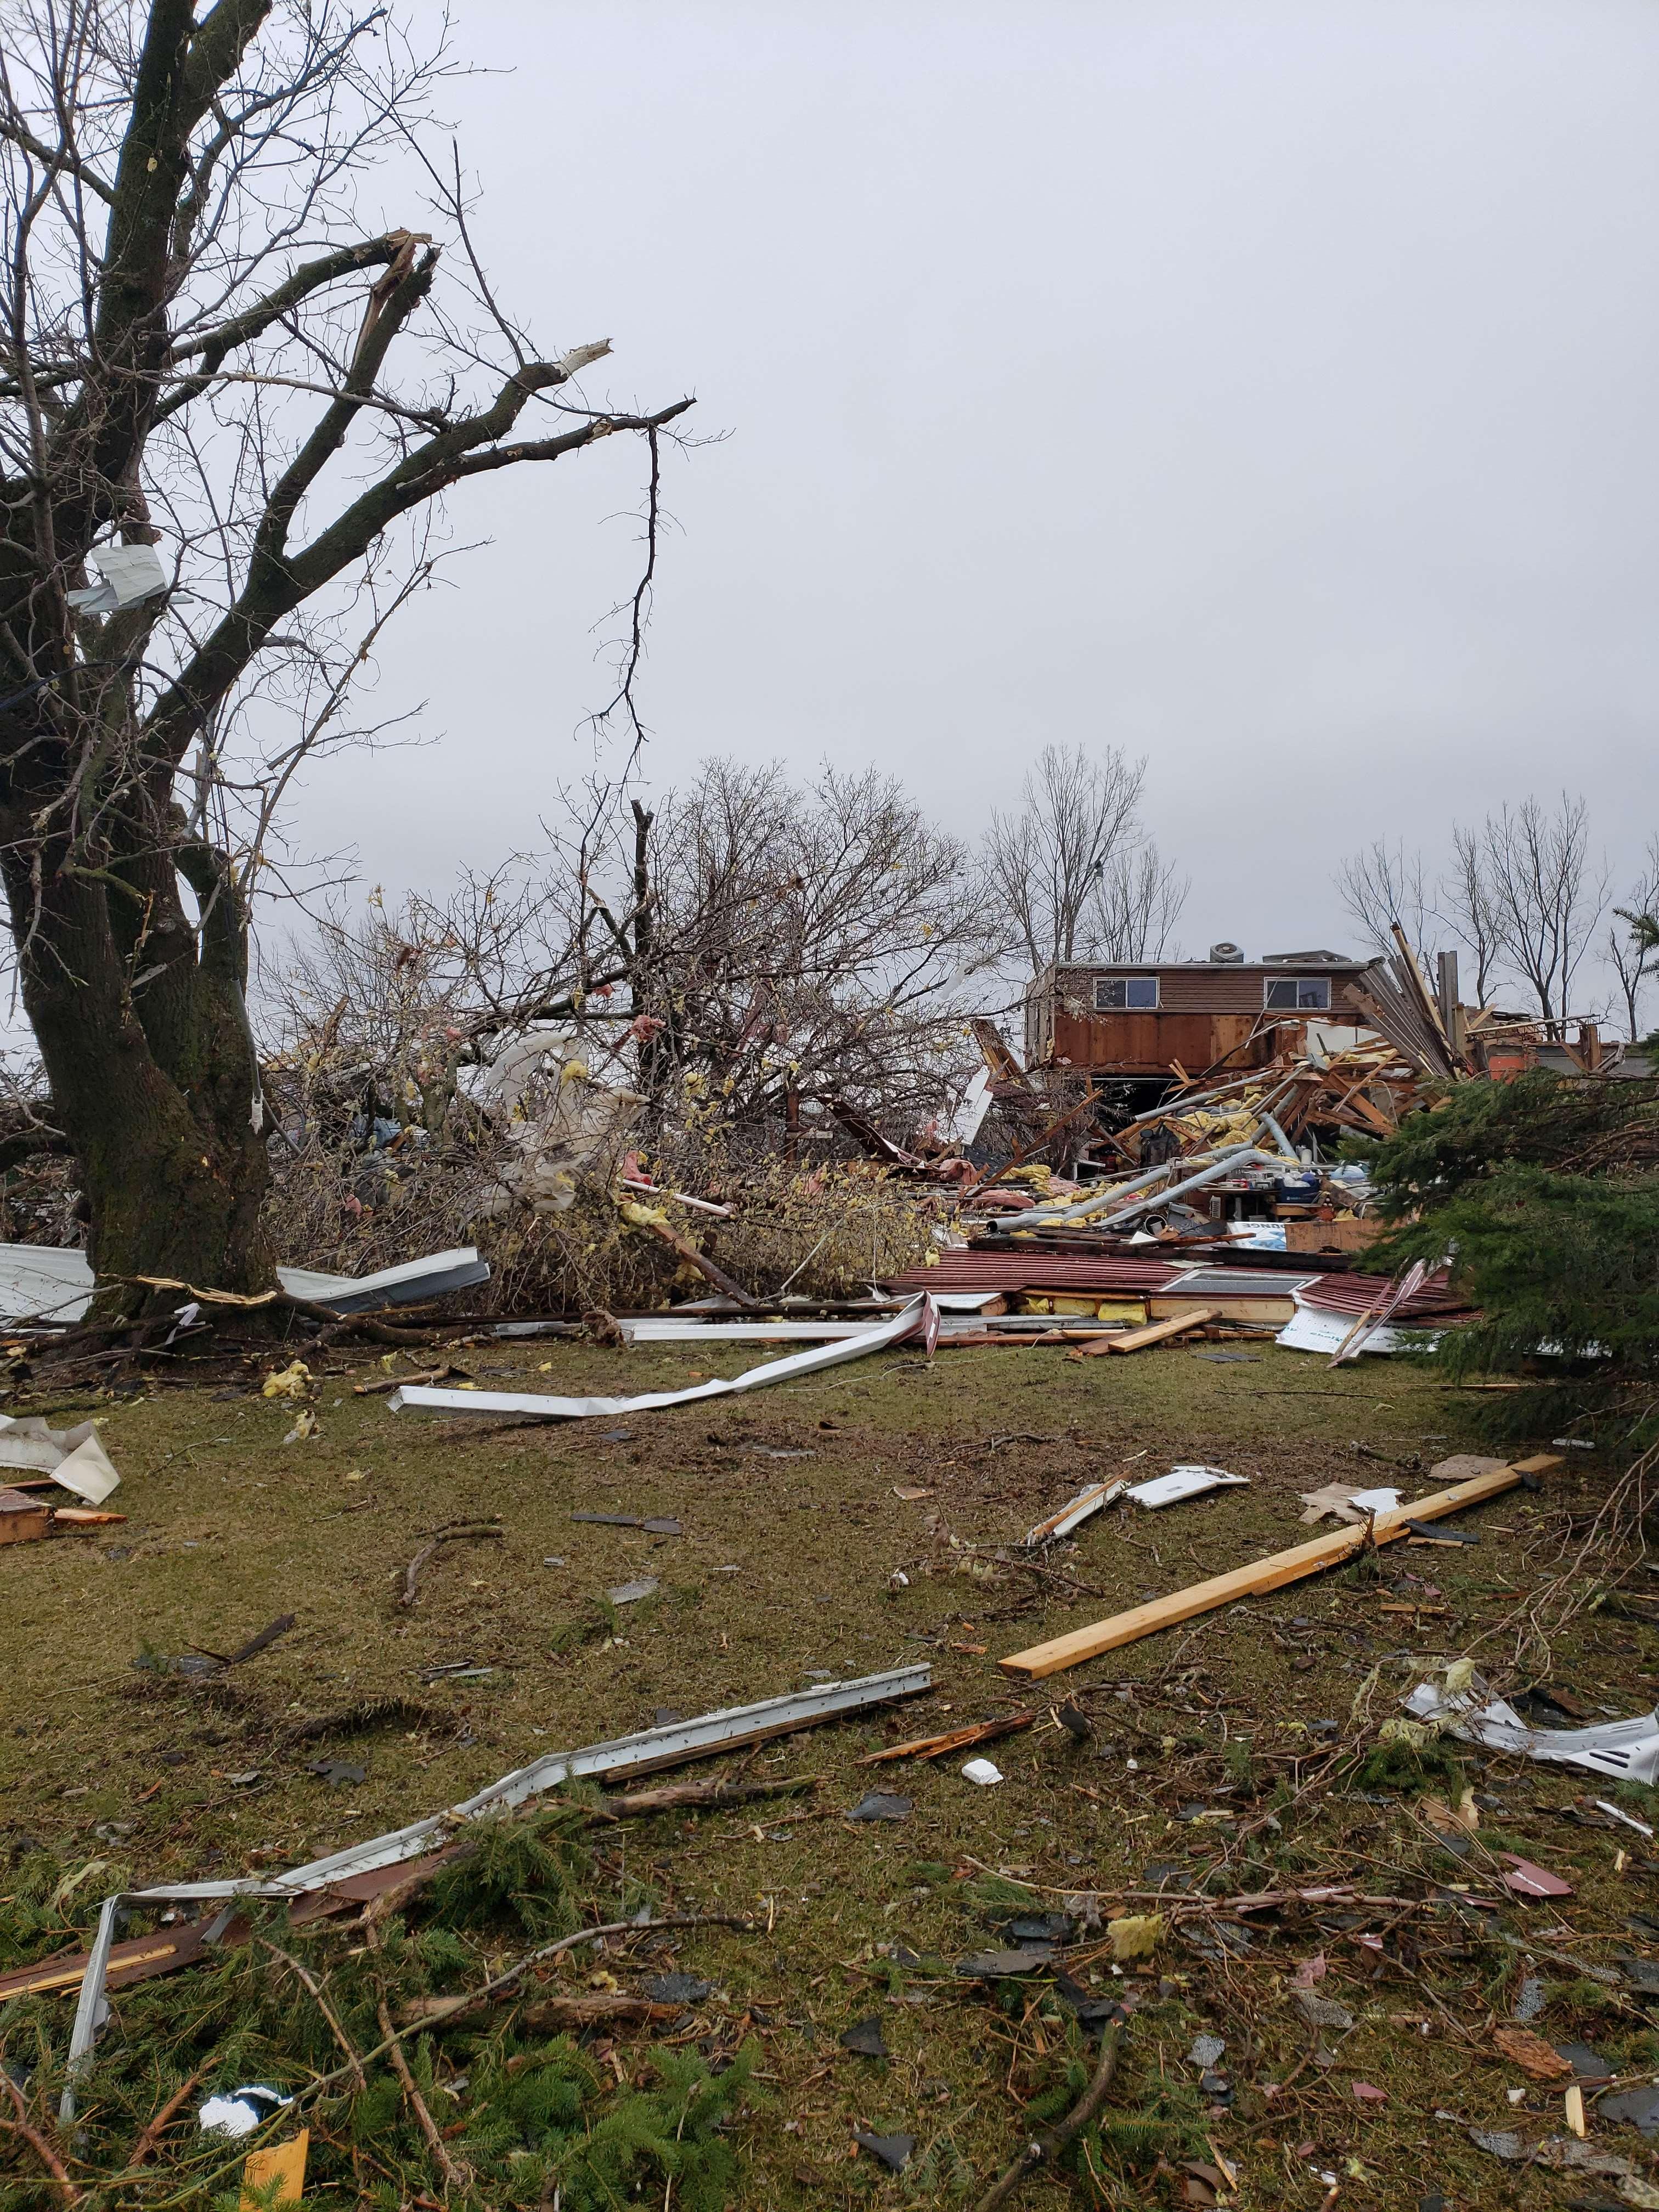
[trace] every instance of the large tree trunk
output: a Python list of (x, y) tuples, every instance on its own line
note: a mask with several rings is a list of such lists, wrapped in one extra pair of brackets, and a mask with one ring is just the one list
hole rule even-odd
[(149, 1291), (131, 1279), (149, 1274), (252, 1294), (275, 1280), (259, 1217), (269, 1175), (256, 1058), (242, 999), (246, 942), (243, 918), (228, 887), (204, 897), (199, 935), (185, 914), (167, 857), (95, 874), (74, 862), (34, 884), (28, 871), (9, 858), (4, 871), (13, 932), (20, 949), (23, 1000), (51, 1083), (55, 1115), (73, 1148), (89, 1214), (88, 1255), (100, 1280), (100, 1317), (177, 1303), (176, 1294)]

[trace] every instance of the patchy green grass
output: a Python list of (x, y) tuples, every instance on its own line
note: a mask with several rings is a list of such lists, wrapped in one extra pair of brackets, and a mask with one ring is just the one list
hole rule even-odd
[[(1413, 1910), (1345, 1902), (1249, 1918), (1234, 1949), (1180, 1922), (1148, 1965), (1115, 1971), (1103, 1929), (1085, 1933), (1067, 1962), (1082, 1989), (1140, 1996), (1106, 2119), (1069, 2173), (1028, 2182), (1021, 2205), (1183, 2200), (1182, 2160), (1236, 2161), (1243, 2204), (1319, 2205), (1334, 2173), (1346, 2204), (1563, 2203), (1591, 2184), (1495, 2161), (1446, 2119), (1537, 2135), (1560, 2094), (1527, 2081), (1492, 2045), (1528, 1955), (1547, 1987), (1535, 2033), (1578, 2036), (1631, 2067), (1659, 2062), (1641, 2003), (1573, 1967), (1649, 1946), (1626, 1923), (1659, 1905), (1640, 1836), (1559, 1817), (1594, 1778), (1468, 1756), (1484, 1827), (1459, 1859), (1420, 1814), (1421, 1793), (1359, 1786), (1358, 1755), (1418, 1674), (1491, 1630), (1493, 1663), (1513, 1642), (1500, 1625), (1557, 1570), (1567, 1528), (1607, 1482), (1591, 1455), (1469, 1516), (1478, 1548), (1407, 1547), (1150, 1639), (1036, 1686), (1003, 1678), (997, 1656), (1304, 1538), (1297, 1493), (1337, 1480), (1424, 1492), (1434, 1461), (1481, 1446), (1477, 1399), (1379, 1360), (1342, 1372), (1266, 1345), (1249, 1364), (1212, 1364), (1185, 1348), (1078, 1363), (1051, 1349), (895, 1353), (744, 1399), (554, 1429), (401, 1413), (351, 1391), (376, 1363), (318, 1377), (319, 1437), (285, 1446), (295, 1408), (241, 1391), (178, 1391), (100, 1408), (129, 1522), (91, 1538), (0, 1549), (0, 1644), (11, 1685), (0, 1750), (0, 1843), (96, 1869), (0, 1964), (83, 1937), (96, 1898), (120, 1884), (252, 1871), (316, 1856), (441, 1808), (538, 1754), (837, 1676), (931, 1658), (936, 1688), (909, 1708), (804, 1735), (751, 1756), (748, 1777), (819, 1776), (810, 1797), (623, 1824), (596, 1841), (583, 1903), (601, 1912), (647, 1892), (664, 1911), (744, 1911), (761, 1932), (656, 1938), (652, 1954), (714, 1984), (685, 2046), (716, 2066), (753, 2042), (756, 2098), (726, 2131), (743, 2160), (734, 2206), (969, 2203), (1020, 2142), (1023, 2106), (1065, 2106), (1087, 2051), (1048, 1978), (963, 1982), (950, 1962), (991, 1945), (1015, 1898), (1052, 1911), (1071, 1893), (1181, 1897), (1340, 1881)], [(1086, 1596), (964, 1548), (1009, 1543), (1086, 1481), (1193, 1460), (1249, 1475), (1252, 1486), (1152, 1515), (1109, 1514), (1048, 1560)], [(715, 1370), (702, 1345), (622, 1353), (562, 1343), (552, 1351), (478, 1344), (456, 1354), (481, 1387), (620, 1392), (688, 1382)], [(1652, 1704), (1659, 1638), (1636, 1622), (1588, 1615), (1559, 1642), (1553, 1675), (1598, 1714)], [(1025, 1705), (1040, 1725), (989, 1747), (1004, 1784), (975, 1790), (954, 1760), (859, 1769), (865, 1750)], [(1553, 1906), (1510, 1901), (1492, 1848), (1510, 1848), (1570, 1875), (1578, 1895)], [(1297, 1961), (1317, 1955), (1353, 2029), (1314, 2035), (1286, 1990)], [(224, 1653), (287, 1611), (295, 1629), (233, 1674), (196, 1679), (167, 1669), (192, 1646)], [(494, 1516), (502, 1540), (447, 1545), (425, 1568), (412, 1608), (396, 1602), (410, 1559), (443, 1523)], [(1200, 2029), (1224, 2037), (1232, 2108), (1214, 2112), (1186, 2055)], [(892, 2177), (852, 2148), (853, 2127), (916, 2137), (910, 2166)], [(842, 1817), (873, 1782), (914, 1800), (902, 1824), (851, 1825)], [(678, 1516), (679, 1539), (571, 1521), (574, 1510)], [(615, 2079), (644, 2078), (651, 2031), (623, 2029), (605, 2063)], [(886, 2061), (842, 2051), (838, 2034), (870, 2014), (883, 2020)], [(1094, 1723), (1081, 1747), (1048, 1714), (1071, 1698)], [(656, 1595), (611, 1609), (605, 1589), (647, 1575)], [(323, 1755), (366, 1770), (343, 1785), (307, 1771)], [(1641, 2138), (1607, 2126), (1597, 2139), (1644, 2163)], [(441, 2038), (426, 2050), (440, 2080), (459, 2065)], [(458, 1662), (488, 1672), (465, 1681), (423, 1677)]]

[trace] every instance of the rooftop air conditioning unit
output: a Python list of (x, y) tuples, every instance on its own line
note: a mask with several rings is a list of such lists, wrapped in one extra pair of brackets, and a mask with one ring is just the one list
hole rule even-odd
[(1212, 964), (1240, 965), (1244, 963), (1245, 955), (1238, 945), (1225, 940), (1212, 945), (1208, 957)]

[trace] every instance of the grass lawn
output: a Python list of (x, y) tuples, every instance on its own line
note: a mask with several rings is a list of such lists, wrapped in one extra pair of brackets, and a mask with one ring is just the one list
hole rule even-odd
[[(757, 2070), (729, 2135), (742, 2162), (726, 2201), (758, 2208), (972, 2202), (1024, 2142), (1022, 2112), (1093, 2062), (1049, 1974), (965, 1979), (955, 1962), (1009, 1942), (1000, 1924), (1090, 1896), (1063, 1961), (1076, 1990), (1137, 1999), (1090, 2177), (1035, 2175), (1019, 2204), (1215, 2202), (1196, 2161), (1249, 2206), (1654, 2203), (1643, 2138), (1591, 2115), (1591, 2142), (1639, 2168), (1638, 2179), (1506, 2163), (1470, 2142), (1469, 2128), (1559, 2135), (1562, 2085), (1534, 2083), (1492, 2039), (1535, 1996), (1534, 2034), (1588, 2045), (1622, 2085), (1659, 2070), (1644, 1999), (1578, 1968), (1659, 1951), (1659, 1887), (1644, 1838), (1589, 1808), (1614, 1788), (1584, 1773), (1463, 1753), (1480, 1828), (1454, 1853), (1405, 1790), (1358, 1773), (1376, 1729), (1437, 1657), (1508, 1658), (1514, 1617), (1559, 1571), (1609, 1477), (1595, 1454), (1468, 1516), (1474, 1548), (1392, 1547), (1369, 1576), (1345, 1568), (1030, 1686), (1001, 1676), (997, 1656), (1304, 1539), (1298, 1494), (1336, 1480), (1426, 1492), (1434, 1462), (1480, 1449), (1480, 1399), (1381, 1359), (1340, 1371), (1266, 1344), (1224, 1363), (1176, 1345), (1126, 1359), (1070, 1360), (1058, 1349), (892, 1353), (740, 1400), (550, 1429), (401, 1413), (351, 1387), (385, 1372), (368, 1357), (317, 1376), (318, 1436), (285, 1445), (295, 1408), (243, 1385), (52, 1408), (65, 1419), (100, 1413), (128, 1522), (90, 1537), (0, 1549), (0, 1649), (9, 1688), (0, 1747), (0, 1865), (100, 1863), (44, 1919), (0, 1926), (0, 1967), (84, 1939), (98, 1899), (118, 1887), (282, 1868), (437, 1810), (538, 1755), (838, 1677), (929, 1658), (936, 1687), (909, 1705), (798, 1736), (748, 1758), (746, 1778), (818, 1777), (807, 1795), (596, 1830), (583, 1880), (586, 1909), (746, 1913), (756, 1932), (661, 1934), (605, 1954), (615, 1984), (680, 1968), (712, 1984), (670, 2039), (715, 2063), (749, 2045)], [(965, 1548), (1008, 1544), (1086, 1482), (1185, 1461), (1249, 1475), (1251, 1486), (1150, 1514), (1115, 1509), (1047, 1558), (1088, 1595)], [(614, 1392), (676, 1386), (715, 1371), (711, 1348), (476, 1346), (454, 1354), (481, 1387)], [(1654, 1705), (1659, 1640), (1641, 1623), (1592, 1612), (1558, 1638), (1547, 1675), (1599, 1717)], [(1025, 1707), (1038, 1724), (988, 1747), (1003, 1783), (975, 1789), (954, 1759), (860, 1769), (864, 1751)], [(1191, 1899), (1326, 1883), (1356, 1895), (1229, 1920)], [(502, 1536), (439, 1550), (408, 1609), (397, 1603), (410, 1559), (443, 1523), (498, 1516)], [(230, 1674), (174, 1672), (191, 1647), (222, 1654), (290, 1611), (293, 1631)], [(1117, 1967), (1103, 1915), (1159, 1911), (1166, 1923), (1151, 1958)], [(1564, 1874), (1573, 1897), (1528, 1904), (1501, 1887), (1507, 1849)], [(70, 2001), (28, 2000), (31, 2063), (61, 2062)], [(619, 2028), (601, 2055), (616, 2082), (644, 2078), (653, 2031)], [(365, 2177), (321, 2158), (307, 2201), (356, 2202)], [(853, 1824), (843, 1816), (874, 1785), (912, 1801), (902, 1821)], [(438, 2039), (427, 2075), (464, 2120), (463, 2065)], [(915, 2138), (897, 2175), (854, 2146), (854, 2129)], [(574, 1511), (677, 1516), (679, 1537), (573, 1521)], [(0, 2162), (33, 2177), (16, 2203), (62, 2201), (14, 2137)], [(1354, 2024), (1311, 2023), (1291, 1984), (1302, 1978)], [(876, 2016), (888, 2057), (843, 2051), (841, 2033)], [(1189, 2052), (1200, 2034), (1224, 2042), (1207, 2089)], [(134, 2001), (118, 1992), (100, 2053), (119, 2046)], [(613, 1610), (605, 1589), (643, 1577), (656, 1594)], [(1091, 1723), (1081, 1744), (1051, 1717), (1069, 1698)], [(588, 1986), (592, 1954), (562, 1961), (560, 1987)], [(362, 1776), (333, 1782), (307, 1770), (323, 1759)], [(0, 2020), (10, 2063), (23, 2008)]]

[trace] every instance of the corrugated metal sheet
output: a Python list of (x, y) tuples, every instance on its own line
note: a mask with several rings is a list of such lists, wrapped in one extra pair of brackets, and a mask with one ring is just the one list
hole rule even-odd
[[(1376, 1274), (1322, 1274), (1303, 1286), (1303, 1297), (1309, 1304), (1358, 1317), (1377, 1304), (1387, 1292), (1388, 1278)], [(1448, 1273), (1443, 1268), (1427, 1277), (1419, 1291), (1401, 1304), (1391, 1317), (1395, 1319), (1468, 1310), (1468, 1300), (1450, 1291)]]
[(1292, 1286), (1304, 1286), (1316, 1279), (1316, 1271), (1310, 1269), (1303, 1273), (1289, 1273), (1280, 1271), (1270, 1272), (1225, 1267), (1218, 1268), (1198, 1268), (1186, 1273), (1164, 1289), (1164, 1295), (1176, 1294), (1202, 1301), (1223, 1298), (1270, 1297), (1290, 1299)]
[(916, 1267), (891, 1279), (889, 1288), (907, 1291), (1089, 1291), (1139, 1292), (1158, 1291), (1178, 1278), (1181, 1271), (1165, 1262), (1109, 1255), (1026, 1253), (1014, 1250), (944, 1252), (937, 1267)]

